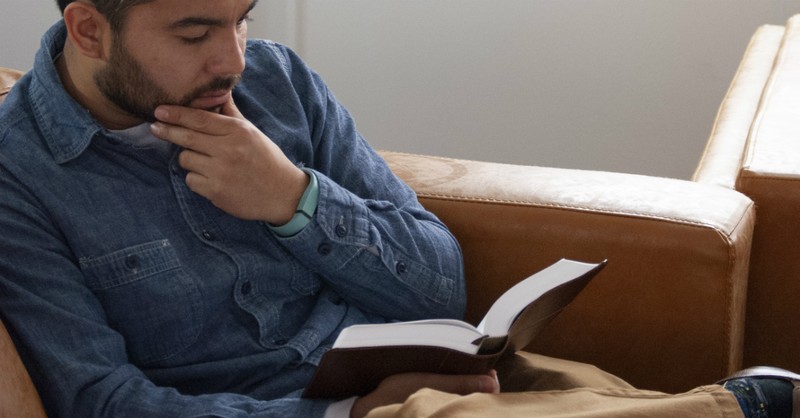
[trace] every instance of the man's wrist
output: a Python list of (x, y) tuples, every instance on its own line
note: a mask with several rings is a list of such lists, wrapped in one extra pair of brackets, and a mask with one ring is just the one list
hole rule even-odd
[(302, 195), (299, 201), (294, 215), (287, 223), (279, 226), (268, 224), (271, 230), (276, 234), (282, 237), (290, 237), (300, 232), (312, 219), (317, 207), (319, 198), (319, 184), (315, 173), (311, 170), (307, 168), (301, 168), (309, 177), (309, 183)]

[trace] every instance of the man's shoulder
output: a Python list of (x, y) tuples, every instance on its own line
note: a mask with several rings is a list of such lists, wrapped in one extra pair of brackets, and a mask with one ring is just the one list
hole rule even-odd
[(44, 144), (43, 129), (39, 124), (35, 111), (35, 106), (30, 96), (31, 79), (30, 74), (25, 74), (14, 86), (0, 105), (0, 162), (4, 167), (8, 162), (16, 161), (23, 158), (27, 160), (34, 155), (39, 155), (46, 152), (46, 145)]
[(248, 62), (253, 61), (278, 65), (285, 68), (289, 59), (289, 48), (281, 44), (274, 41), (263, 39), (250, 39), (247, 41), (246, 56)]
[(247, 43), (246, 58), (248, 66), (254, 69), (274, 71), (278, 68), (283, 72), (289, 74), (299, 71), (305, 72), (310, 70), (298, 53), (288, 46), (274, 41), (263, 39), (249, 39)]

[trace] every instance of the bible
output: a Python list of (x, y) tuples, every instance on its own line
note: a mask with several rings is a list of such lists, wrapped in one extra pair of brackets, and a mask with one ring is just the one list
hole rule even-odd
[(477, 327), (463, 321), (448, 319), (437, 319), (377, 324), (354, 325), (344, 329), (337, 338), (331, 350), (324, 354), (310, 384), (306, 388), (302, 396), (306, 398), (330, 398), (334, 399), (365, 395), (375, 389), (382, 380), (391, 375), (410, 372), (425, 372), (445, 374), (482, 374), (490, 371), (503, 353), (517, 351), (528, 345), (539, 331), (574, 299), (597, 273), (606, 265), (606, 261), (591, 263), (563, 259), (515, 284), (497, 299)]

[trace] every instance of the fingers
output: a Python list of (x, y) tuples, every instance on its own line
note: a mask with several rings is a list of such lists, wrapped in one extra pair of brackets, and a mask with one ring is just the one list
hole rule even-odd
[(450, 393), (465, 395), (473, 393), (499, 393), (500, 388), (496, 373), (493, 371), (485, 375), (449, 375), (426, 373), (411, 373), (395, 375), (388, 378), (381, 385), (391, 386), (400, 392), (412, 393), (421, 388), (428, 388)]
[(500, 387), (495, 373), (494, 375), (457, 375), (453, 376), (447, 375), (431, 375), (422, 378), (422, 381), (427, 383), (425, 387), (445, 392), (463, 395), (475, 393), (499, 393)]
[(208, 153), (204, 148), (204, 143), (203, 136), (195, 131), (176, 125), (172, 125), (162, 122), (156, 122), (151, 125), (151, 132), (157, 137), (175, 144), (186, 149), (191, 149), (199, 152)]
[(244, 119), (244, 117), (238, 109), (235, 104), (232, 97), (227, 102), (223, 107), (221, 113), (223, 115), (240, 119)]
[(185, 178), (185, 182), (188, 188), (194, 192), (202, 196), (210, 196), (212, 193), (212, 188), (209, 182), (209, 179), (200, 174), (193, 172), (189, 172)]
[(155, 116), (158, 121), (151, 125), (151, 132), (157, 137), (188, 149), (193, 149), (203, 153), (209, 138), (224, 136), (232, 132), (240, 130), (245, 127), (241, 124), (245, 119), (236, 106), (231, 96), (226, 103), (222, 106), (220, 114), (200, 109), (171, 105), (161, 105), (155, 111)]
[(205, 154), (188, 149), (181, 152), (178, 157), (179, 166), (189, 172), (204, 173), (211, 171), (214, 163), (211, 157)]
[(162, 105), (156, 108), (154, 114), (157, 120), (163, 124), (183, 127), (192, 131), (204, 133), (210, 135), (223, 135), (231, 130), (234, 120), (229, 117), (235, 115), (236, 118), (241, 119), (241, 114), (230, 99), (222, 108), (228, 111), (229, 115), (223, 115), (201, 109), (172, 105)]

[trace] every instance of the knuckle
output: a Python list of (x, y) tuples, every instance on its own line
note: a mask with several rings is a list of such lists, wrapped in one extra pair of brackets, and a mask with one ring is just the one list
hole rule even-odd
[(197, 129), (203, 131), (207, 130), (211, 125), (209, 118), (204, 114), (199, 113), (200, 111), (192, 116), (194, 116), (191, 121), (191, 125)]
[(187, 130), (182, 129), (174, 134), (178, 139), (181, 145), (185, 148), (190, 149), (194, 149), (196, 146), (196, 141), (193, 135)]

